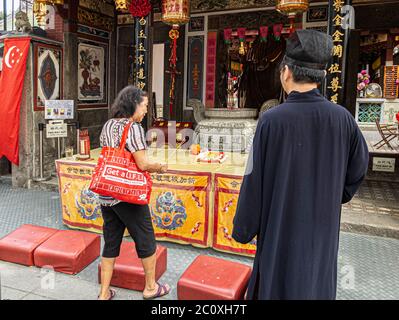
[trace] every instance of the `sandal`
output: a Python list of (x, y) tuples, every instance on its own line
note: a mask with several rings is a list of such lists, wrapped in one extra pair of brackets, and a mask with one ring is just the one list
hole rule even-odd
[(160, 283), (156, 282), (157, 286), (158, 284), (158, 289), (156, 294), (151, 296), (146, 297), (146, 296), (143, 295), (143, 299), (147, 300), (154, 299), (167, 295), (170, 292), (171, 288), (167, 288), (166, 285), (161, 285)]
[[(115, 290), (111, 289), (109, 290), (110, 294), (110, 297), (106, 300), (111, 300), (115, 297), (116, 293)], [(97, 299), (99, 300), (99, 295)]]

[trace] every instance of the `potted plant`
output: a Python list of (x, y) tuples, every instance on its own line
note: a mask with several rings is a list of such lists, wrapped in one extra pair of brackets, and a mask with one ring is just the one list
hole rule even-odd
[(359, 73), (358, 74), (358, 82), (357, 87), (358, 93), (358, 97), (363, 98), (364, 98), (365, 94), (365, 89), (370, 82), (370, 76), (367, 72), (367, 70), (363, 70)]

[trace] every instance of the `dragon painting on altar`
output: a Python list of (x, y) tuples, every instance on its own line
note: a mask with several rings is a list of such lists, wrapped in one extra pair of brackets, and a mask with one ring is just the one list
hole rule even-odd
[(156, 200), (155, 207), (151, 207), (151, 213), (154, 224), (159, 228), (165, 230), (175, 230), (183, 226), (187, 218), (186, 208), (184, 206), (183, 202), (178, 198), (171, 192), (165, 192), (160, 194), (159, 194)]
[(78, 213), (81, 217), (87, 220), (95, 220), (100, 217), (102, 216), (101, 213), (101, 208), (97, 200), (97, 196), (91, 191), (87, 187), (82, 189), (80, 194), (75, 196), (75, 202)]

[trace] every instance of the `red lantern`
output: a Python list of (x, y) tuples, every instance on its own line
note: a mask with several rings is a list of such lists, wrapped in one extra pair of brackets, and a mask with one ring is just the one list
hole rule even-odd
[(189, 19), (189, 0), (163, 0), (162, 5), (162, 21), (167, 24), (169, 24), (173, 26), (177, 26), (182, 25), (188, 23)]

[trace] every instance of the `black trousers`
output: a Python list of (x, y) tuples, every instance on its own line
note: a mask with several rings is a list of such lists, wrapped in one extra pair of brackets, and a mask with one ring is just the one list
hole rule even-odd
[(106, 258), (114, 258), (118, 257), (120, 253), (120, 248), (125, 230), (127, 227), (129, 233), (134, 240), (138, 257), (142, 259), (152, 256), (156, 251), (156, 241), (150, 213), (148, 205), (139, 205), (122, 202), (113, 206), (101, 206), (104, 223), (103, 228), (103, 233), (105, 244), (102, 256)]

